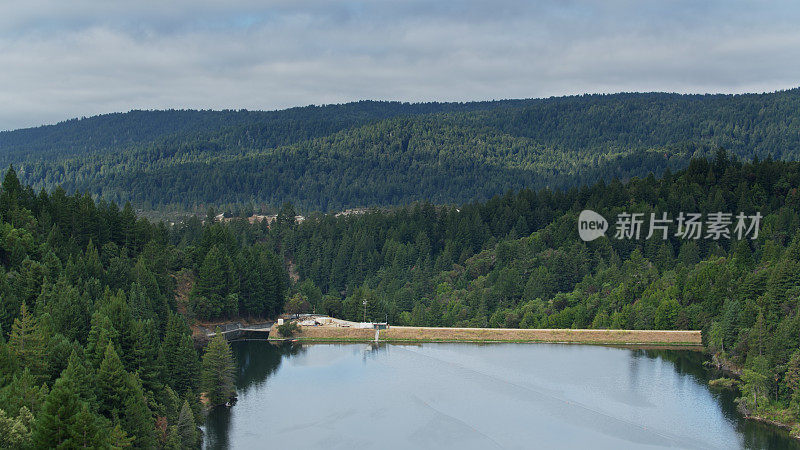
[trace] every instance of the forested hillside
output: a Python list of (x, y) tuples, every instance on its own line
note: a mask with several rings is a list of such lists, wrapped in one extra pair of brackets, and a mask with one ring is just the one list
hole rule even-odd
[(233, 368), (229, 349), (221, 335), (207, 347), (202, 362), (188, 325), (193, 319), (190, 306), (188, 315), (179, 314), (175, 294), (175, 274), (183, 271), (200, 276), (190, 295), (201, 314), (223, 314), (214, 308), (224, 304), (224, 314), (271, 317), (282, 311), (287, 275), (267, 243), (245, 245), (219, 224), (197, 229), (188, 226), (177, 237), (172, 229), (137, 218), (128, 204), (121, 211), (117, 206), (82, 195), (67, 196), (62, 189), (36, 195), (32, 189), (21, 186), (13, 169), (6, 172), (0, 193), (0, 448), (199, 448), (200, 432), (196, 425), (202, 422), (201, 391), (208, 406), (223, 403), (231, 396)]
[(0, 162), (16, 164), (21, 180), (37, 189), (61, 185), (68, 191), (84, 191), (121, 204), (130, 200), (137, 209), (199, 212), (212, 205), (227, 211), (246, 204), (258, 210), (274, 210), (288, 200), (302, 212), (339, 210), (351, 207), (400, 205), (415, 201), (450, 204), (486, 199), (511, 189), (542, 188), (560, 189), (616, 178), (623, 179), (685, 167), (691, 157), (706, 155), (719, 145), (744, 158), (800, 159), (800, 89), (767, 94), (725, 95), (629, 94), (579, 96), (529, 100), (451, 104), (406, 104), (386, 102), (367, 102), (269, 112), (227, 111), (140, 111), (65, 122), (54, 126), (0, 133)]
[[(311, 218), (285, 230), (281, 242), (298, 267), (302, 280), (288, 306), (301, 311), (303, 305), (349, 320), (362, 320), (362, 302), (367, 300), (367, 317), (401, 325), (475, 327), (663, 329), (702, 329), (704, 341), (719, 363), (742, 373), (742, 406), (747, 412), (794, 424), (800, 416), (800, 196), (800, 163), (767, 161), (741, 164), (719, 151), (714, 160), (695, 159), (687, 169), (656, 179), (651, 176), (624, 184), (616, 182), (562, 192), (525, 190), (456, 208), (420, 204), (386, 212), (373, 211), (359, 216)], [(616, 239), (612, 230), (603, 238), (585, 243), (577, 237), (577, 214), (584, 209), (595, 210), (611, 221), (620, 213), (668, 213), (673, 219), (681, 212), (706, 214), (717, 212), (763, 214), (758, 237), (710, 239), (689, 239), (676, 236), (674, 227), (665, 241), (659, 234), (649, 239)]]
[(333, 133), (342, 129), (396, 116), (481, 109), (516, 102), (428, 103), (417, 104), (363, 101), (349, 104), (292, 108), (280, 111), (212, 110), (174, 110), (134, 111), (108, 114), (86, 118), (68, 120), (57, 124), (18, 130), (0, 132), (0, 147), (3, 151), (0, 162), (5, 166), (16, 161), (57, 160), (75, 156), (112, 153), (135, 148), (137, 144), (161, 141), (168, 145), (179, 145), (183, 140), (220, 135), (233, 147), (238, 146), (242, 138), (260, 147), (272, 147)]
[[(184, 448), (198, 445), (195, 422), (201, 419), (200, 391), (223, 403), (231, 383), (216, 361), (230, 359), (223, 340), (209, 346), (202, 366), (187, 325), (194, 321), (248, 316), (273, 317), (281, 311), (302, 312), (314, 309), (339, 317), (360, 320), (366, 300), (368, 317), (398, 325), (584, 328), (699, 329), (715, 361), (741, 373), (741, 407), (747, 412), (791, 424), (800, 417), (800, 290), (800, 163), (767, 160), (744, 164), (720, 149), (712, 160), (696, 159), (684, 170), (622, 182), (616, 181), (563, 191), (523, 190), (455, 207), (424, 203), (345, 216), (313, 214), (298, 224), (288, 204), (270, 225), (239, 220), (223, 223), (192, 218), (171, 228), (136, 217), (129, 204), (123, 208), (82, 195), (67, 196), (63, 190), (39, 194), (20, 185), (13, 170), (7, 173), (0, 192), (0, 328), (0, 438), (3, 446), (50, 446), (69, 441), (82, 445)], [(616, 239), (610, 230), (607, 237), (584, 243), (577, 236), (577, 214), (587, 207), (610, 219), (622, 212), (666, 212), (673, 218), (680, 212), (762, 214), (758, 239), (686, 239), (670, 234), (668, 239)], [(194, 282), (186, 303), (176, 304), (174, 275), (187, 272)], [(299, 281), (289, 278), (285, 264), (297, 269)]]

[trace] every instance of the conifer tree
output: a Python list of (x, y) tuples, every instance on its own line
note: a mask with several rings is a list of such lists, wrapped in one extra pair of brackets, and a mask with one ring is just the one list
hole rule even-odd
[(69, 379), (73, 384), (73, 389), (80, 399), (90, 405), (94, 405), (96, 401), (95, 387), (96, 387), (94, 372), (85, 366), (77, 352), (74, 349), (69, 358), (66, 369), (62, 373), (61, 377)]
[(69, 438), (70, 444), (74, 444), (76, 448), (98, 448), (103, 446), (109, 444), (109, 431), (104, 425), (108, 424), (91, 412), (87, 404), (83, 403), (80, 410), (73, 420), (72, 425), (69, 430)]
[(11, 377), (16, 370), (16, 363), (15, 358), (4, 337), (2, 329), (0, 327), (0, 386), (4, 386), (7, 385)]
[(177, 433), (180, 438), (181, 448), (186, 449), (194, 449), (197, 445), (197, 428), (192, 410), (187, 401), (184, 402), (181, 408), (177, 425)]
[(234, 379), (234, 372), (235, 368), (232, 353), (230, 347), (222, 333), (218, 332), (209, 344), (203, 358), (202, 387), (207, 397), (212, 405), (218, 405), (224, 403), (228, 400), (235, 394)]
[(67, 379), (58, 379), (54, 385), (45, 402), (43, 410), (37, 419), (32, 439), (34, 444), (37, 448), (51, 448), (64, 447), (65, 444), (69, 445), (71, 437), (70, 431), (84, 406), (70, 384)]
[(181, 440), (177, 430), (177, 426), (170, 426), (168, 429), (166, 441), (163, 446), (163, 450), (182, 450)]
[(14, 353), (18, 364), (29, 369), (32, 375), (42, 381), (48, 377), (48, 370), (45, 349), (46, 341), (42, 331), (36, 319), (29, 311), (24, 301), (20, 309), (20, 316), (14, 320), (9, 339), (9, 346)]
[(20, 196), (22, 192), (22, 188), (13, 165), (10, 165), (4, 177), (2, 185), (2, 192), (0, 192), (0, 213), (3, 217), (7, 217), (9, 211), (17, 206)]
[(128, 293), (128, 302), (132, 317), (138, 320), (155, 319), (151, 306), (151, 298), (147, 293), (144, 287), (139, 282), (133, 282)]
[(85, 252), (84, 263), (86, 270), (86, 277), (93, 277), (99, 280), (103, 279), (104, 273), (97, 248), (95, 246), (92, 240), (90, 239)]
[(93, 314), (91, 322), (92, 324), (87, 340), (86, 355), (87, 359), (96, 370), (104, 358), (106, 349), (109, 344), (116, 344), (119, 335), (117, 331), (113, 326), (110, 319), (104, 314), (98, 311)]
[(127, 296), (123, 290), (119, 290), (111, 297), (110, 302), (104, 305), (100, 308), (100, 312), (105, 314), (110, 320), (113, 327), (117, 332), (117, 339), (115, 342), (118, 346), (119, 352), (118, 354), (123, 361), (125, 365), (126, 370), (130, 372), (135, 370), (134, 361), (134, 348), (136, 344), (133, 332), (133, 319), (127, 301)]
[(144, 322), (138, 321), (133, 321), (132, 326), (132, 336), (134, 344), (131, 353), (131, 366), (142, 382), (145, 392), (159, 392), (163, 387), (162, 381), (163, 363), (163, 356), (152, 319)]
[(55, 285), (45, 286), (37, 303), (44, 304), (44, 309), (51, 317), (54, 332), (61, 333), (69, 340), (85, 343), (90, 326), (91, 315), (88, 295), (80, 293), (78, 289), (70, 284), (66, 277), (62, 275)]
[(34, 417), (28, 409), (23, 406), (20, 409), (16, 417), (9, 417), (5, 411), (0, 408), (0, 448), (26, 448), (30, 443), (33, 421)]
[(45, 403), (43, 410), (36, 420), (32, 437), (33, 445), (37, 448), (105, 448), (109, 446), (110, 431), (103, 426), (104, 422), (92, 413), (85, 402), (81, 401), (75, 390), (75, 386), (69, 378), (62, 377), (57, 380)]
[(156, 448), (156, 443), (155, 422), (152, 413), (142, 392), (141, 384), (136, 375), (131, 375), (128, 379), (128, 393), (124, 399), (124, 406), (122, 412), (122, 427), (126, 434), (132, 438), (132, 443), (135, 448)]
[(126, 202), (120, 215), (120, 225), (118, 238), (119, 240), (117, 243), (130, 249), (134, 249), (136, 242), (135, 232), (136, 218), (133, 208), (130, 202)]
[(169, 424), (173, 424), (177, 423), (182, 402), (180, 398), (169, 385), (165, 385), (162, 393), (160, 402), (163, 406), (163, 412)]
[(168, 324), (163, 343), (163, 349), (165, 365), (165, 378), (174, 390), (180, 394), (197, 387), (197, 375), (200, 371), (200, 362), (188, 327), (181, 316), (177, 314), (171, 314), (168, 320)]
[(750, 332), (750, 347), (752, 352), (754, 352), (752, 356), (762, 356), (766, 346), (766, 342), (768, 338), (768, 331), (766, 326), (763, 312), (759, 311), (756, 321)]
[(48, 393), (48, 388), (46, 384), (42, 384), (31, 373), (27, 367), (12, 376), (10, 383), (0, 390), (0, 402), (7, 411), (17, 411), (24, 406), (35, 415), (42, 409)]
[(117, 417), (124, 411), (125, 401), (130, 392), (128, 380), (128, 375), (113, 345), (109, 343), (106, 348), (103, 361), (101, 363), (97, 375), (98, 394), (99, 412), (109, 419)]
[(193, 309), (200, 317), (207, 318), (219, 317), (225, 310), (225, 300), (229, 293), (233, 293), (233, 274), (231, 273), (232, 265), (230, 259), (214, 244), (206, 255), (200, 268), (197, 279), (191, 297), (191, 304)]
[(784, 381), (791, 394), (790, 399), (790, 406), (796, 416), (800, 418), (800, 349), (797, 349), (792, 355), (788, 363), (786, 372), (784, 376)]

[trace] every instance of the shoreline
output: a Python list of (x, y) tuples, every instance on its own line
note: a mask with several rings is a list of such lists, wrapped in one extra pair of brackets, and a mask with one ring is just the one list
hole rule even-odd
[[(377, 344), (390, 344), (409, 345), (431, 343), (508, 344), (514, 343), (527, 344), (593, 345), (626, 348), (703, 351), (701, 331), (685, 330), (605, 330), (583, 329), (531, 329), (412, 327), (394, 326), (380, 332)], [(300, 331), (289, 337), (281, 337), (276, 324), (270, 331), (267, 341), (275, 343), (284, 342), (332, 344), (339, 343), (375, 343), (375, 330), (351, 327), (323, 326), (300, 326)], [(756, 415), (741, 414), (747, 419), (788, 431), (791, 437), (796, 439), (800, 438), (791, 434), (792, 425)]]
[[(798, 423), (789, 423), (783, 422), (758, 414), (752, 414), (746, 411), (739, 410), (738, 413), (743, 415), (746, 419), (755, 421), (764, 424), (780, 428), (789, 432), (789, 436), (800, 441), (800, 433), (796, 434), (792, 433)], [(742, 374), (742, 368), (734, 365), (730, 360), (715, 353), (712, 357), (712, 366), (724, 373), (731, 375), (733, 379), (740, 381)], [(738, 385), (732, 388), (741, 394)]]

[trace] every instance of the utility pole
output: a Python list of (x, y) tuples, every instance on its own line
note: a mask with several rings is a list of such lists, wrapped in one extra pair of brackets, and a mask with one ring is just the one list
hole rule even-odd
[(363, 302), (364, 310), (364, 320), (362, 321), (366, 322), (366, 312), (367, 302), (366, 298)]

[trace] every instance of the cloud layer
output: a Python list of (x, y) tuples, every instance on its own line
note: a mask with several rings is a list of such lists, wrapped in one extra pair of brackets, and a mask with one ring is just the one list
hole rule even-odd
[(592, 92), (646, 91), (705, 92), (761, 92), (800, 86), (800, 6), (790, 1), (552, 1), (548, 2), (379, 0), (349, 1), (166, 1), (112, 2), (48, 0), (4, 3), (0, 8), (0, 130), (39, 125), (73, 117), (133, 109), (190, 108), (269, 109), (367, 99), (466, 101), (488, 99), (534, 97)]

